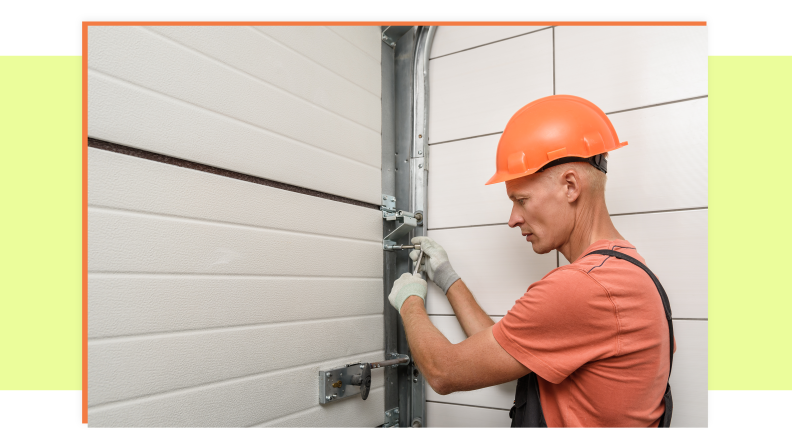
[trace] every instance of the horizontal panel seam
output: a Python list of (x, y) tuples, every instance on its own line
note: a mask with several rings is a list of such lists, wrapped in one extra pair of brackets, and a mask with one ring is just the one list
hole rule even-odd
[(379, 205), (341, 196), (302, 187), (213, 166), (153, 152), (121, 145), (88, 137), (88, 144), (89, 148), (108, 151), (112, 152), (192, 170), (256, 184), (296, 193), (377, 210), (381, 209)]
[[(322, 406), (318, 406), (305, 409), (294, 412), (275, 418), (264, 421), (257, 422), (253, 424), (245, 427), (266, 427), (266, 425), (273, 423), (295, 416), (322, 410)], [(371, 397), (375, 392), (379, 392), (381, 389), (384, 393), (385, 385), (379, 386), (370, 390), (369, 397)], [(375, 427), (374, 425), (369, 427)]]
[[(703, 207), (685, 208), (650, 211), (645, 211), (626, 213), (611, 214), (608, 216), (612, 217), (636, 215), (655, 214), (663, 214), (677, 212), (684, 212), (704, 210), (708, 210), (708, 207)], [(495, 226), (508, 225), (507, 221), (502, 223), (493, 223), (473, 225), (449, 227), (431, 227), (427, 230), (436, 230), (459, 229), (478, 227)]]
[(88, 209), (98, 210), (106, 213), (148, 217), (185, 223), (198, 223), (211, 226), (228, 227), (232, 228), (254, 230), (264, 232), (271, 232), (288, 235), (301, 235), (307, 237), (316, 237), (316, 238), (356, 242), (380, 246), (382, 242), (377, 240), (367, 239), (359, 239), (348, 237), (320, 234), (301, 231), (262, 227), (237, 223), (233, 223), (189, 217), (155, 213), (146, 211), (122, 209), (96, 205), (89, 205)]
[(381, 64), (381, 61), (374, 56), (373, 56), (366, 51), (355, 43), (351, 41), (341, 34), (340, 34), (331, 27), (329, 26), (324, 26), (331, 32), (339, 37), (343, 40), (347, 42), (363, 54), (369, 57), (378, 64)]
[(458, 403), (445, 402), (441, 401), (431, 400), (428, 399), (425, 401), (440, 404), (460, 406), (467, 407), (479, 408), (495, 410), (506, 411), (510, 411), (510, 409), (499, 408), (495, 407), (483, 406), (466, 404)]
[(170, 101), (208, 113), (247, 127), (251, 128), (257, 131), (275, 136), (279, 138), (284, 139), (311, 149), (319, 151), (380, 171), (382, 166), (376, 166), (332, 151), (324, 148), (318, 147), (306, 142), (295, 139), (292, 137), (259, 126), (202, 106), (169, 95), (134, 83), (114, 76), (90, 67), (87, 71), (95, 76), (108, 78), (117, 83), (124, 84), (148, 94), (157, 97), (165, 98)]
[(610, 115), (620, 113), (649, 108), (678, 103), (701, 99), (708, 98), (708, 94), (699, 96), (670, 101), (643, 106), (626, 109), (622, 110), (607, 112), (606, 115)]
[[(256, 379), (279, 373), (289, 369), (296, 370), (317, 367), (323, 364), (333, 363), (334, 360), (324, 360), (316, 362), (294, 366), (236, 377), (177, 389), (173, 389), (114, 401), (97, 404), (89, 407), (89, 420), (91, 412), (103, 411), (147, 401), (167, 398), (175, 395), (192, 393), (204, 390)], [(354, 361), (358, 358), (385, 351), (381, 349), (374, 351), (364, 352), (340, 358), (336, 360), (338, 364)]]
[(192, 47), (159, 33), (148, 27), (140, 27), (159, 38), (167, 41), (182, 48), (186, 51), (192, 52), (217, 64), (228, 68), (230, 71), (254, 81), (266, 85), (299, 101), (324, 111), (369, 130), (379, 135), (381, 130), (369, 126), (312, 102), (276, 85), (243, 70)]
[[(699, 96), (666, 102), (654, 104), (617, 111), (607, 112), (606, 115), (614, 114), (632, 111), (672, 104), (706, 98), (708, 98), (708, 94), (707, 95)], [(502, 131), (478, 135), (471, 136), (449, 140), (429, 143), (430, 146), (435, 145), (448, 143), (477, 138), (501, 134), (504, 132)]]
[(185, 273), (129, 272), (121, 271), (117, 272), (103, 271), (88, 271), (89, 278), (130, 278), (134, 279), (157, 278), (180, 279), (189, 278), (202, 280), (221, 279), (227, 280), (244, 279), (251, 280), (256, 279), (287, 280), (314, 281), (324, 280), (339, 281), (373, 281), (380, 282), (384, 279), (380, 277), (360, 276), (318, 276), (314, 274), (308, 276), (292, 275), (257, 274), (205, 273)]
[(165, 338), (183, 337), (202, 334), (209, 334), (234, 332), (264, 328), (272, 328), (287, 327), (297, 325), (310, 325), (321, 324), (331, 322), (345, 322), (360, 319), (367, 319), (382, 318), (383, 313), (375, 313), (371, 314), (314, 319), (271, 322), (251, 324), (233, 325), (169, 331), (127, 335), (88, 338), (89, 346), (111, 344), (119, 342), (134, 341), (144, 341)]
[(267, 34), (256, 27), (250, 26), (253, 30), (265, 36), (274, 41), (275, 41), (294, 52), (301, 55), (307, 59), (312, 61), (318, 65), (323, 67), (328, 70), (356, 85), (358, 85), (365, 90), (370, 92), (376, 96), (376, 93), (359, 84), (340, 73), (327, 66), (322, 64), (318, 61), (312, 59), (307, 55), (303, 53), (281, 41)]
[(554, 28), (554, 26), (549, 26), (547, 27), (531, 31), (513, 36), (482, 44), (473, 47), (467, 48), (454, 52), (431, 58), (428, 60), (433, 60), (444, 57), (482, 47), (509, 40), (513, 39), (538, 32), (548, 29)]

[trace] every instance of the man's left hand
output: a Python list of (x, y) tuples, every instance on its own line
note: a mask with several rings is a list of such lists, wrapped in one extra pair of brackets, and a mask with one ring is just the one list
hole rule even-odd
[(388, 297), (390, 302), (399, 312), (405, 300), (411, 296), (418, 296), (425, 302), (427, 290), (427, 282), (418, 276), (410, 273), (404, 273), (400, 278), (395, 281), (392, 289)]

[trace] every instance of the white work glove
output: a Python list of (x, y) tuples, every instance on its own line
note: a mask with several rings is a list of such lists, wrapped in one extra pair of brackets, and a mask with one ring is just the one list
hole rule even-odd
[(400, 312), (401, 307), (406, 299), (411, 296), (418, 296), (425, 302), (427, 290), (427, 282), (418, 276), (410, 273), (404, 273), (400, 278), (395, 281), (392, 289), (388, 297), (391, 304)]
[[(446, 251), (436, 242), (428, 237), (421, 236), (412, 238), (411, 242), (414, 244), (420, 244), (424, 254), (419, 272), (426, 271), (429, 279), (437, 285), (446, 293), (452, 284), (460, 279), (459, 275), (454, 271), (449, 261)], [(419, 250), (414, 250), (409, 254), (414, 263), (418, 258), (419, 254)]]

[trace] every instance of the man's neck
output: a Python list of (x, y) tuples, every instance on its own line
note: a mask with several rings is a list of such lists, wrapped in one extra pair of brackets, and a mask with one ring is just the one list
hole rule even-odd
[(623, 240), (622, 236), (616, 229), (612, 222), (605, 205), (604, 198), (595, 204), (581, 203), (576, 210), (575, 214), (575, 224), (566, 243), (561, 246), (559, 250), (567, 259), (571, 263), (584, 253), (589, 246), (599, 240)]

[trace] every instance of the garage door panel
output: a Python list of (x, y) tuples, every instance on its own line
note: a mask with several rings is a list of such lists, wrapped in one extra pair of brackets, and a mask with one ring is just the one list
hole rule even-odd
[[(251, 426), (283, 418), (285, 414), (295, 414), (318, 406), (318, 370), (336, 367), (355, 361), (374, 361), (383, 359), (384, 351), (376, 351), (352, 356), (340, 357), (273, 372), (249, 376), (216, 383), (89, 408), (89, 423), (91, 427), (228, 427)], [(372, 370), (372, 393), (384, 385), (384, 376), (380, 370)], [(359, 399), (352, 399), (331, 404), (358, 405), (372, 408)], [(354, 425), (364, 427), (372, 427), (382, 423), (370, 424), (374, 417), (365, 417)], [(284, 383), (289, 383), (289, 391), (284, 393)], [(381, 419), (383, 411), (379, 410), (375, 412)]]
[[(266, 228), (375, 241), (381, 240), (381, 211), (279, 189), (208, 173), (88, 147), (88, 204), (94, 206), (123, 209)], [(316, 215), (322, 215), (326, 224), (316, 225)]]
[(606, 200), (609, 212), (615, 214), (706, 207), (708, 203), (708, 99), (704, 98), (684, 102), (614, 114), (610, 118), (622, 141), (628, 141), (630, 145), (609, 153), (606, 192)]
[(316, 277), (280, 277), (204, 275), (118, 274), (90, 273), (88, 277), (88, 339), (122, 336), (283, 322), (304, 321), (315, 319), (382, 314), (383, 281), (378, 278), (339, 279)]
[(506, 195), (505, 182), (486, 186), (484, 185), (495, 172), (495, 158), (500, 134), (448, 143), (432, 145), (429, 151), (431, 171), (428, 187), (428, 205), (431, 211), (427, 221), (430, 229), (500, 223), (507, 223), (513, 204)]
[[(487, 134), (502, 131), (509, 118), (520, 108), (533, 100), (553, 94), (552, 49), (552, 35), (550, 29), (432, 60), (429, 64), (430, 99), (428, 127), (429, 143), (434, 143)], [(514, 57), (515, 52), (524, 56), (518, 58)]]
[(324, 26), (257, 26), (253, 28), (270, 37), (360, 86), (378, 96), (381, 96), (381, 72), (380, 59), (360, 50), (360, 48)]
[(582, 97), (591, 101), (607, 113), (706, 95), (708, 90), (707, 41), (707, 28), (703, 26), (561, 26), (555, 28), (555, 52), (556, 94), (568, 94)]
[(382, 36), (380, 27), (376, 26), (328, 26), (327, 28), (358, 48), (373, 58), (377, 62), (381, 62), (381, 48)]
[[(254, 29), (246, 26), (152, 26), (146, 28), (257, 78), (300, 98), (376, 131), (381, 131), (381, 104), (379, 96), (374, 94)], [(373, 30), (375, 35), (369, 44), (374, 43), (379, 54), (379, 41), (375, 27), (362, 27), (369, 33)]]
[(89, 65), (91, 69), (136, 85), (215, 112), (222, 115), (339, 155), (379, 168), (381, 163), (380, 136), (378, 131), (341, 117), (258, 79), (239, 71), (144, 28), (134, 27), (90, 27)]
[(512, 38), (524, 34), (546, 28), (542, 26), (442, 26), (437, 28), (432, 44), (430, 55), (430, 59), (473, 48), (481, 45), (490, 44), (505, 39)]
[(426, 409), (427, 427), (463, 428), (470, 427), (497, 427), (506, 428), (510, 427), (511, 421), (506, 410), (444, 404), (435, 402), (426, 402)]
[(88, 402), (91, 406), (215, 382), (302, 365), (307, 362), (328, 361), (336, 358), (376, 351), (383, 346), (382, 315), (372, 315), (305, 322), (286, 322), (255, 326), (233, 327), (192, 332), (157, 334), (133, 337), (113, 338), (89, 341), (88, 372), (90, 377)]
[[(88, 232), (89, 272), (128, 272), (307, 276), (382, 277), (381, 257), (382, 253), (381, 243), (321, 236), (155, 215), (105, 209), (88, 208)], [(337, 262), (338, 252), (344, 252), (346, 262)]]

